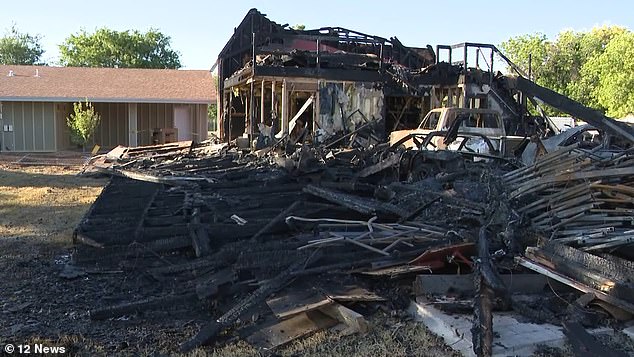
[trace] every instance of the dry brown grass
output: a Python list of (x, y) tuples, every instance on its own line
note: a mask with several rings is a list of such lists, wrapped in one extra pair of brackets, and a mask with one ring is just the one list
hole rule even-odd
[(244, 341), (240, 341), (215, 349), (200, 349), (190, 354), (190, 356), (233, 357), (240, 357), (268, 355), (289, 357), (294, 356), (303, 356), (326, 357), (335, 356), (358, 357), (427, 356), (434, 357), (439, 356), (456, 357), (461, 355), (452, 350), (444, 343), (442, 339), (432, 333), (421, 323), (389, 317), (379, 313), (369, 318), (370, 329), (368, 333), (343, 336), (337, 332), (329, 331), (322, 331), (305, 338), (298, 339), (273, 351), (259, 351)]
[(80, 167), (38, 166), (31, 166), (23, 167), (0, 163), (0, 238), (35, 238), (44, 239), (50, 244), (71, 245), (70, 235), (81, 217), (100, 192), (106, 181), (80, 177), (76, 176)]

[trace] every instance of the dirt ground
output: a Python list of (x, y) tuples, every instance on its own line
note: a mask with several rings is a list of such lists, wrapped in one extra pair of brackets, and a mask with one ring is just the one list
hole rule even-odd
[[(68, 260), (72, 247), (72, 231), (106, 183), (106, 179), (78, 177), (79, 166), (20, 166), (0, 161), (0, 348), (7, 343), (20, 344), (42, 343), (49, 346), (64, 346), (69, 355), (89, 356), (114, 355), (147, 356), (176, 355), (179, 344), (196, 333), (200, 325), (194, 322), (209, 314), (209, 310), (193, 311), (189, 308), (154, 313), (144, 316), (134, 316), (104, 321), (90, 321), (89, 311), (104, 304), (111, 297), (133, 294), (144, 286), (140, 281), (141, 277), (132, 278), (122, 274), (92, 274), (73, 280), (61, 279), (59, 272)], [(411, 321), (406, 316), (389, 316), (379, 311), (369, 318), (370, 332), (364, 335), (340, 336), (337, 332), (325, 331), (294, 342), (272, 353), (263, 354), (246, 343), (235, 338), (223, 347), (208, 346), (191, 352), (190, 356), (227, 356), (231, 357), (268, 355), (287, 356), (459, 356), (422, 325)], [(542, 356), (570, 356), (570, 351), (546, 349), (535, 355)]]

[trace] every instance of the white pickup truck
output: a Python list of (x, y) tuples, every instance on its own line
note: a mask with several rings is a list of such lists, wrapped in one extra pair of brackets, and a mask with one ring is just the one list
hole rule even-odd
[(481, 154), (510, 156), (515, 148), (521, 143), (524, 138), (515, 136), (507, 136), (503, 122), (499, 112), (491, 109), (456, 108), (438, 108), (430, 111), (421, 122), (418, 129), (395, 131), (390, 134), (390, 145), (403, 146), (408, 149), (445, 150), (466, 151)]

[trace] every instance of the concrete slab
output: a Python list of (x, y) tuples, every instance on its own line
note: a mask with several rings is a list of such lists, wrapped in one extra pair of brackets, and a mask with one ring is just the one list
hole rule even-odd
[[(550, 324), (540, 324), (520, 322), (514, 313), (495, 313), (493, 317), (493, 329), (495, 334), (494, 341), (493, 356), (531, 356), (534, 352), (537, 345), (545, 345), (555, 347), (562, 347), (567, 340), (561, 327)], [(472, 316), (464, 315), (449, 315), (437, 309), (427, 302), (420, 300), (410, 305), (410, 311), (416, 319), (422, 322), (434, 333), (443, 338), (448, 345), (463, 355), (468, 357), (475, 356), (472, 347), (472, 336), (470, 330), (472, 326)], [(612, 329), (606, 328), (591, 331), (592, 334), (611, 333)]]

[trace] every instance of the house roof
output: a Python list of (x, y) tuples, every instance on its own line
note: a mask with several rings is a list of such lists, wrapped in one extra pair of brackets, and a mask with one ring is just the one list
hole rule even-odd
[(37, 66), (0, 65), (0, 101), (42, 101), (67, 102), (87, 99), (93, 102), (177, 103), (213, 103), (216, 99), (216, 87), (211, 72), (204, 70), (142, 69), (120, 68), (59, 67)]

